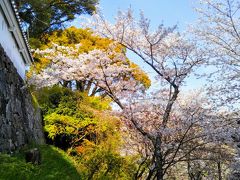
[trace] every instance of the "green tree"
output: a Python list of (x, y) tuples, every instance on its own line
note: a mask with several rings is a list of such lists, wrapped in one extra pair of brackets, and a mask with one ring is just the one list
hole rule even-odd
[(24, 24), (28, 26), (29, 30), (30, 37), (39, 39), (43, 33), (50, 32), (57, 29), (61, 29), (64, 23), (74, 20), (77, 15), (86, 14), (91, 14), (95, 11), (95, 7), (99, 0), (20, 0), (16, 3), (18, 3), (19, 14), (22, 19)]

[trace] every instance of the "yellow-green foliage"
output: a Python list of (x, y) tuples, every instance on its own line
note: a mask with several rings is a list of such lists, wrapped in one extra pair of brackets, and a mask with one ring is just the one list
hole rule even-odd
[(35, 93), (36, 96), (43, 111), (44, 121), (44, 128), (53, 143), (64, 149), (75, 158), (82, 179), (131, 179), (136, 169), (135, 161), (132, 161), (126, 157), (120, 156), (120, 149), (122, 143), (120, 129), (121, 124), (118, 118), (111, 115), (108, 111), (111, 110), (110, 105), (110, 101), (107, 99), (102, 99), (99, 97), (89, 97), (87, 94), (57, 86), (53, 86), (52, 88), (45, 88)]
[[(46, 44), (41, 47), (41, 49), (46, 49), (44, 48), (52, 47), (51, 46), (53, 42), (59, 45), (64, 46), (75, 46), (75, 44), (81, 44), (81, 48), (79, 49), (79, 53), (86, 53), (95, 49), (106, 50), (107, 50), (109, 46), (113, 41), (107, 38), (102, 38), (93, 34), (93, 32), (89, 29), (82, 29), (72, 26), (72, 27), (62, 30), (55, 31), (50, 34), (46, 34), (44, 40)], [(125, 49), (119, 44), (115, 50), (119, 52)]]
[(115, 179), (129, 180), (133, 178), (136, 171), (136, 167), (137, 167), (133, 158), (121, 156), (119, 153), (114, 151), (106, 145), (110, 143), (106, 143), (99, 145), (90, 145), (87, 143), (83, 144), (86, 149), (79, 157), (78, 159), (79, 165), (78, 163), (78, 168), (86, 179), (110, 180)]
[(151, 81), (146, 73), (142, 70), (141, 70), (137, 64), (130, 62), (130, 67), (134, 69), (133, 72), (132, 72), (135, 79), (143, 84), (146, 89), (150, 87), (151, 85)]
[(102, 180), (123, 179), (121, 180), (133, 179), (137, 167), (134, 157), (120, 156), (120, 148), (122, 144), (121, 138), (121, 134), (119, 132), (119, 128), (115, 128), (120, 126), (120, 122), (116, 121), (110, 121), (109, 120), (101, 122), (95, 130), (96, 132), (96, 141), (94, 142), (85, 139), (82, 144), (75, 148), (77, 155), (78, 153), (77, 160), (78, 164), (78, 168), (86, 179), (97, 179)]
[(60, 137), (64, 136), (65, 141), (67, 137), (67, 147), (75, 147), (79, 145), (86, 138), (95, 142), (99, 139), (103, 139), (104, 136), (106, 136), (106, 132), (113, 132), (117, 131), (118, 126), (119, 122), (116, 117), (110, 115), (107, 111), (111, 109), (110, 106), (110, 101), (107, 99), (102, 99), (99, 97), (89, 97), (87, 94), (76, 91), (75, 92), (68, 89), (57, 86), (50, 88), (45, 88), (37, 92), (36, 96), (42, 109), (44, 117), (44, 128), (47, 133), (49, 138), (53, 140)]

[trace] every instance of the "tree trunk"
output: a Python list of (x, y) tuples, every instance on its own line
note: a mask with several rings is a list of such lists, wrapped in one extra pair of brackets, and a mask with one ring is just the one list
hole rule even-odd
[(28, 150), (25, 154), (25, 158), (26, 162), (29, 162), (33, 164), (39, 164), (37, 165), (41, 164), (41, 155), (39, 149), (36, 148)]
[(221, 162), (219, 162), (221, 161), (217, 162), (218, 172), (218, 180), (222, 180), (222, 173), (221, 166)]
[(72, 81), (69, 81), (68, 86), (68, 88), (72, 90)]
[(66, 87), (67, 88), (69, 82), (64, 80), (63, 81), (63, 87)]
[(178, 86), (174, 86), (174, 89), (173, 94), (170, 99), (169, 98), (165, 111), (164, 109), (163, 119), (162, 126), (165, 128), (168, 122), (170, 114), (172, 110), (172, 107), (176, 100), (178, 96), (179, 92)]
[(154, 173), (154, 170), (150, 170), (148, 174), (148, 178), (147, 176), (146, 180), (151, 180), (152, 177)]
[(90, 90), (92, 86), (92, 84), (89, 80), (85, 89), (85, 91), (89, 93)]
[(82, 93), (84, 90), (84, 82), (80, 81), (76, 81), (76, 86), (77, 90), (81, 91)]
[(164, 173), (163, 172), (163, 159), (161, 149), (161, 135), (159, 135), (161, 134), (157, 135), (155, 145), (155, 153), (154, 151), (155, 160), (156, 172), (156, 176), (157, 180), (163, 180)]

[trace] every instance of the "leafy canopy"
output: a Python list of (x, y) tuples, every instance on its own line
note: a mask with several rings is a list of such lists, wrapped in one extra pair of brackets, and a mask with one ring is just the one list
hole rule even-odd
[(61, 29), (64, 23), (74, 20), (77, 15), (86, 14), (91, 14), (95, 11), (95, 7), (99, 0), (20, 0), (16, 2), (18, 3), (19, 14), (23, 21), (25, 25), (29, 27), (30, 38), (31, 37), (39, 39), (41, 35), (47, 32), (50, 32), (57, 29)]
[[(82, 143), (85, 137), (91, 140), (96, 140), (96, 135), (97, 131), (99, 134), (104, 133), (108, 128), (113, 120), (117, 122), (116, 118), (109, 115), (106, 111), (111, 109), (109, 103), (111, 102), (107, 99), (103, 100), (98, 97), (90, 97), (85, 94), (86, 93), (74, 92), (67, 88), (63, 88), (58, 86), (55, 86), (51, 88), (44, 88), (35, 93), (38, 100), (41, 108), (43, 112), (44, 122), (44, 128), (49, 138), (63, 149), (71, 147), (75, 147)], [(109, 123), (104, 123), (105, 121), (109, 121)]]

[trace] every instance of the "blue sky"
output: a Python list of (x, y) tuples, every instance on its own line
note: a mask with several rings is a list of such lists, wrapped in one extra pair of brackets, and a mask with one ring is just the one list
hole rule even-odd
[(180, 31), (184, 30), (186, 26), (190, 23), (194, 22), (196, 19), (196, 14), (194, 10), (194, 6), (196, 6), (196, 0), (113, 0), (115, 1), (109, 0), (100, 0), (100, 4), (99, 5), (105, 17), (110, 21), (114, 21), (114, 15), (115, 17), (117, 11), (120, 10), (124, 10), (130, 7), (134, 10), (136, 17), (139, 13), (141, 9), (144, 12), (145, 16), (150, 19), (153, 26), (153, 27), (163, 22), (165, 25), (169, 26), (178, 25)]
[[(171, 26), (178, 25), (179, 31), (183, 31), (187, 26), (189, 24), (195, 21), (197, 17), (197, 15), (193, 8), (197, 6), (198, 0), (99, 0), (99, 6), (103, 14), (108, 21), (113, 22), (118, 10), (125, 10), (131, 7), (134, 11), (135, 16), (138, 17), (140, 11), (143, 11), (146, 17), (150, 19), (153, 26), (154, 27), (162, 23), (167, 26)], [(80, 23), (80, 19), (79, 18), (70, 24), (79, 27)]]
[[(146, 17), (151, 20), (152, 29), (156, 27), (162, 23), (166, 26), (172, 26), (177, 25), (179, 32), (183, 32), (189, 24), (194, 23), (197, 19), (197, 14), (194, 9), (197, 5), (198, 0), (113, 0), (99, 0), (99, 8), (101, 9), (102, 13), (108, 21), (114, 23), (114, 18), (116, 15), (118, 10), (125, 10), (131, 7), (134, 11), (134, 16), (139, 17), (140, 11), (143, 11)], [(195, 77), (191, 76), (187, 81), (186, 85), (184, 89), (186, 90), (199, 88), (205, 83), (201, 80), (197, 80)], [(145, 64), (141, 63), (142, 61), (132, 53), (128, 53), (129, 58), (138, 64), (152, 77), (153, 73)], [(76, 20), (70, 24), (79, 27), (81, 22), (80, 18)]]

